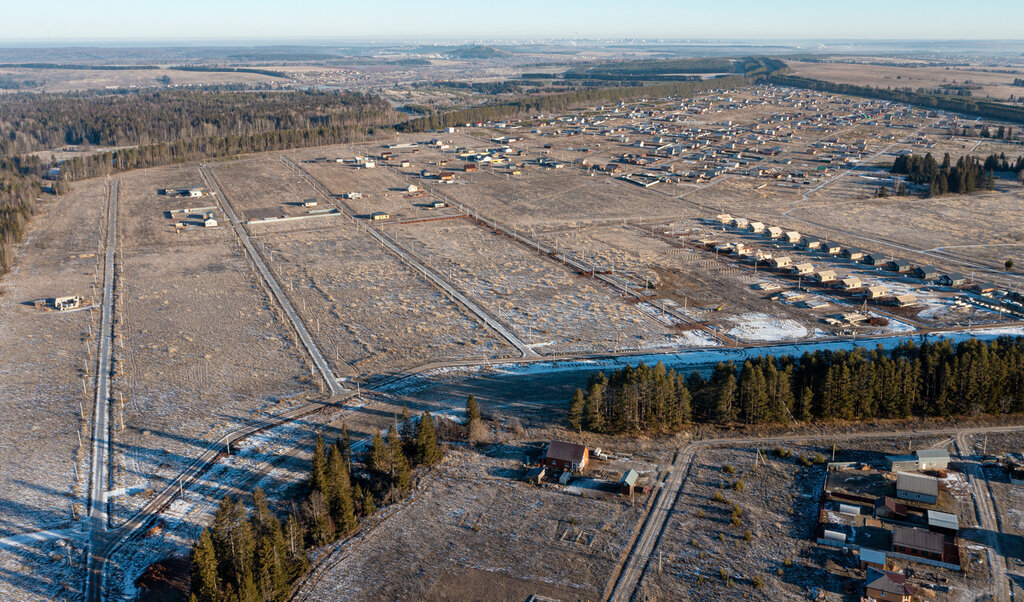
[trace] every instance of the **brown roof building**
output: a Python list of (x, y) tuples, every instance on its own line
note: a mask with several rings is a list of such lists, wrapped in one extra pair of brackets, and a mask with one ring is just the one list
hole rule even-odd
[(866, 576), (866, 586), (865, 591), (866, 597), (880, 601), (903, 602), (910, 602), (916, 590), (913, 586), (907, 583), (907, 576), (901, 572), (880, 571), (869, 567)]
[(942, 561), (944, 556), (945, 546), (945, 537), (940, 533), (936, 533), (917, 528), (894, 525), (892, 539), (892, 550), (896, 552), (928, 559)]
[(556, 469), (578, 471), (584, 470), (589, 460), (589, 451), (587, 447), (582, 445), (561, 441), (551, 441), (548, 446), (545, 455), (541, 461), (541, 464)]

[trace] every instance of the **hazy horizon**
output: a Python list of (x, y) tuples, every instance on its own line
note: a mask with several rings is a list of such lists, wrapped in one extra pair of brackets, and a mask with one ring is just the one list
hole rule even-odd
[(654, 0), (635, 10), (624, 10), (621, 4), (606, 0), (550, 2), (523, 0), (512, 10), (503, 5), (444, 11), (410, 0), (394, 0), (384, 8), (360, 3), (301, 0), (285, 7), (265, 0), (225, 0), (216, 4), (187, 0), (172, 4), (143, 4), (122, 0), (103, 0), (87, 4), (65, 0), (55, 0), (44, 13), (26, 4), (11, 6), (0, 28), (1, 46), (89, 44), (204, 44), (288, 42), (322, 43), (419, 41), (540, 40), (588, 39), (592, 40), (811, 41), (1021, 41), (1019, 24), (1024, 21), (1024, 4), (979, 0), (966, 12), (961, 4), (940, 0), (925, 7), (868, 0), (852, 5), (833, 2), (808, 6), (795, 0), (782, 0), (768, 5), (750, 0), (741, 0), (726, 5)]

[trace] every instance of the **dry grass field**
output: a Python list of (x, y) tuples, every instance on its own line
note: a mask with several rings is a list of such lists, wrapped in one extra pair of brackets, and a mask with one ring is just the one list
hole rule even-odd
[(995, 98), (1008, 99), (1010, 95), (1020, 96), (1022, 89), (1011, 85), (1015, 77), (1019, 77), (1024, 73), (1024, 69), (1017, 72), (989, 72), (969, 69), (921, 66), (912, 68), (897, 66), (869, 64), (834, 63), (812, 63), (796, 61), (787, 61), (794, 75), (841, 83), (882, 88), (910, 87), (916, 90), (918, 87), (934, 88), (947, 84), (970, 82), (981, 85), (981, 89), (973, 91), (975, 96), (989, 96)]
[(509, 239), (466, 220), (455, 220), (435, 223), (402, 225), (393, 234), (411, 247), (440, 273), (498, 317), (511, 325), (516, 334), (543, 353), (596, 352), (618, 349), (635, 349), (670, 345), (673, 339), (670, 329), (599, 283), (583, 277), (545, 257), (532, 253)]
[(514, 350), (435, 288), (432, 284), (354, 226), (347, 218), (331, 217), (327, 227), (305, 232), (273, 231), (284, 224), (262, 226), (258, 237), (280, 282), (284, 283), (293, 304), (313, 333), (339, 375), (364, 379), (432, 362), (515, 356)]
[(117, 275), (112, 418), (115, 434), (113, 482), (128, 492), (112, 504), (116, 510), (129, 512), (143, 503), (163, 479), (173, 477), (221, 435), (235, 426), (288, 407), (316, 385), (309, 379), (309, 370), (278, 310), (258, 280), (230, 228), (193, 229), (176, 236), (161, 209), (161, 202), (178, 202), (156, 196), (155, 182), (166, 183), (175, 170), (139, 171), (122, 177), (120, 252)]
[(97, 314), (91, 308), (68, 312), (45, 311), (32, 307), (33, 301), (74, 294), (96, 300), (95, 280), (102, 277), (97, 265), (98, 242), (103, 231), (107, 189), (103, 181), (93, 181), (79, 187), (67, 197), (46, 202), (19, 254), (18, 266), (3, 280), (0, 296), (0, 394), (5, 400), (5, 417), (0, 428), (0, 455), (3, 459), (0, 477), (5, 492), (0, 503), (0, 536), (38, 528), (70, 526), (73, 516), (73, 504), (83, 501), (85, 483), (75, 473), (88, 467), (88, 449), (79, 448), (78, 433), (88, 441), (93, 389), (83, 390), (83, 378), (88, 384), (95, 373)]
[[(19, 252), (17, 266), (0, 281), (0, 395), (4, 400), (4, 418), (0, 424), (0, 483), (4, 492), (0, 499), (0, 537), (40, 530), (72, 528), (85, 509), (89, 461), (89, 441), (93, 400), (91, 381), (95, 371), (98, 312), (91, 309), (63, 312), (38, 310), (32, 304), (35, 300), (75, 294), (96, 299), (95, 279), (101, 276), (97, 262), (98, 245), (103, 228), (107, 194), (104, 181), (85, 182), (65, 197), (44, 201)], [(82, 556), (64, 542), (50, 541), (0, 547), (0, 599), (49, 599), (77, 595), (82, 569)]]

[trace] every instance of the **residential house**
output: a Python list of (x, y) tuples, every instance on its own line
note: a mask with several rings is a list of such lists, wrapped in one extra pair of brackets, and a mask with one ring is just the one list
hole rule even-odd
[(854, 261), (862, 260), (865, 256), (865, 252), (858, 247), (846, 247), (843, 251), (842, 255), (847, 258)]
[(837, 279), (837, 275), (835, 271), (831, 270), (822, 270), (812, 275), (812, 279), (818, 282), (823, 283), (833, 282)]
[(918, 266), (912, 270), (912, 275), (916, 278), (924, 280), (934, 280), (939, 277), (939, 272), (934, 266)]
[(589, 451), (587, 447), (579, 444), (561, 441), (551, 441), (548, 446), (543, 458), (540, 464), (556, 469), (576, 471), (583, 471), (586, 467), (589, 461)]
[(798, 264), (794, 264), (791, 268), (792, 273), (799, 275), (807, 275), (813, 273), (814, 269), (813, 264), (809, 263), (802, 263)]
[(869, 599), (888, 602), (911, 602), (916, 592), (916, 588), (907, 583), (907, 576), (902, 572), (892, 572), (869, 567), (866, 572), (865, 587), (865, 596)]
[(888, 293), (886, 287), (879, 285), (875, 285), (866, 287), (861, 295), (869, 299), (878, 299), (883, 297)]
[(885, 270), (901, 273), (905, 273), (911, 271), (911, 266), (910, 262), (904, 259), (895, 259), (888, 261), (885, 265)]
[(875, 265), (877, 266), (882, 265), (888, 260), (884, 254), (877, 253), (865, 254), (863, 258), (863, 263), (867, 265)]
[(967, 277), (960, 273), (952, 272), (954, 273), (944, 274), (938, 278), (938, 284), (945, 286), (963, 286), (967, 281)]
[(820, 239), (816, 237), (804, 235), (801, 239), (799, 244), (803, 248), (811, 250), (818, 249), (821, 243)]
[(843, 247), (839, 244), (834, 242), (826, 242), (821, 245), (820, 250), (825, 253), (832, 255), (838, 255), (841, 251)]
[(845, 290), (849, 290), (860, 289), (863, 285), (862, 281), (856, 277), (848, 277), (838, 281), (836, 286), (841, 289)]

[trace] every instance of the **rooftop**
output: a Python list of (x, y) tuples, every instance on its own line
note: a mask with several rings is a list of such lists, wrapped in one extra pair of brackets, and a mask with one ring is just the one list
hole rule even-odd
[(906, 491), (923, 495), (938, 496), (939, 490), (938, 480), (933, 477), (911, 473), (899, 472), (897, 475), (897, 490)]
[(587, 449), (585, 446), (562, 441), (551, 441), (548, 446), (545, 456), (548, 459), (578, 463), (582, 462)]

